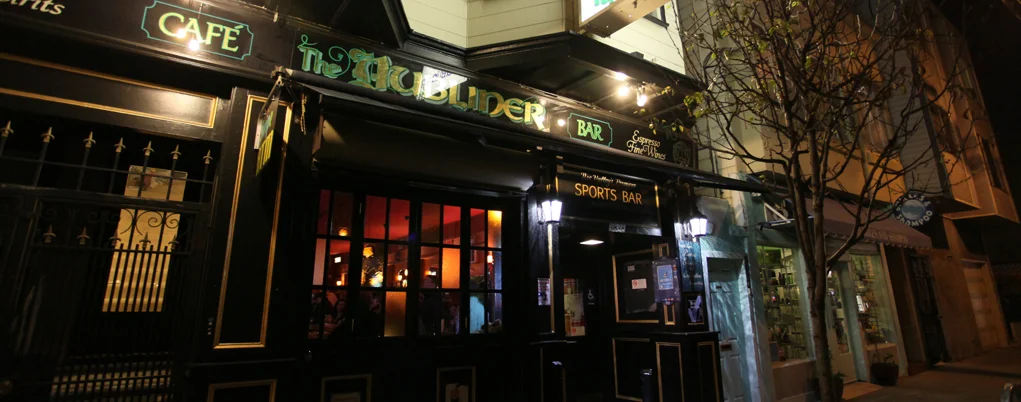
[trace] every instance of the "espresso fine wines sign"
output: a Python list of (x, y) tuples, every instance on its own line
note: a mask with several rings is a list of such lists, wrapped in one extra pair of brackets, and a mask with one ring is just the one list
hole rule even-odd
[(659, 227), (659, 211), (658, 186), (653, 182), (600, 172), (570, 169), (565, 167), (557, 173), (556, 191), (563, 204), (563, 217), (592, 221), (651, 227)]

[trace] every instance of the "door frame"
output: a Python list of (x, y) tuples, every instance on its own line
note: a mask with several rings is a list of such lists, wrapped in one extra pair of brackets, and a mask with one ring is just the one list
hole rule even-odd
[[(759, 324), (757, 314), (753, 313), (755, 311), (753, 290), (750, 285), (749, 261), (746, 253), (714, 251), (702, 250), (701, 255), (701, 263), (704, 277), (707, 283), (707, 287), (712, 285), (712, 278), (709, 271), (709, 259), (715, 259), (734, 260), (739, 261), (741, 270), (738, 274), (738, 281), (743, 283), (743, 287), (748, 294), (741, 313), (745, 323), (744, 330), (746, 336), (745, 341), (746, 346), (742, 356), (749, 371), (749, 376), (747, 394), (745, 400), (750, 401), (762, 401), (762, 393), (763, 367), (761, 363), (762, 359), (759, 353), (762, 348), (760, 335), (758, 330)], [(715, 306), (713, 304), (712, 297), (707, 297), (708, 317), (712, 317)], [(710, 331), (716, 324), (710, 319)]]

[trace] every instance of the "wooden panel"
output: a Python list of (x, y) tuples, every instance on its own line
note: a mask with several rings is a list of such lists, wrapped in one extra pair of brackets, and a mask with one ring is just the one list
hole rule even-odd
[(683, 366), (682, 345), (678, 343), (656, 342), (656, 354), (657, 364), (656, 371), (659, 396), (658, 400), (661, 402), (668, 401), (684, 401), (684, 388), (683, 384), (684, 376)]
[[(265, 98), (249, 95), (244, 100), (244, 109), (243, 123), (238, 125), (242, 131), (236, 173), (231, 201), (230, 216), (215, 327), (213, 345), (214, 349), (247, 348), (265, 348), (270, 302), (270, 296), (276, 248), (276, 233), (281, 197), (284, 154), (277, 158), (281, 166), (273, 173), (280, 175), (274, 186), (266, 186), (265, 173), (261, 178), (255, 175), (258, 152), (253, 149), (256, 116), (265, 102)], [(282, 104), (276, 133), (281, 133), (285, 144), (289, 135), (291, 112), (288, 104)], [(266, 247), (260, 252), (243, 248), (252, 244), (262, 244)]]
[(650, 361), (651, 353), (646, 352), (651, 346), (649, 339), (635, 338), (612, 338), (612, 347), (614, 362), (614, 382), (615, 396), (619, 399), (642, 401), (640, 370), (655, 368), (655, 361)]
[(467, 5), (465, 0), (403, 0), (403, 5), (412, 30), (425, 35), (462, 47), (466, 47), (467, 15)]
[(262, 380), (258, 381), (249, 381), (228, 383), (210, 384), (207, 395), (207, 402), (222, 402), (235, 401), (258, 402), (274, 402), (276, 391), (276, 380)]

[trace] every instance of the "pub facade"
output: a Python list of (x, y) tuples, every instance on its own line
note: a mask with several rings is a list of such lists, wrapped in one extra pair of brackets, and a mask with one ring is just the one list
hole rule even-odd
[[(499, 401), (723, 400), (718, 333), (711, 331), (704, 271), (695, 238), (706, 233), (707, 221), (694, 198), (700, 187), (759, 192), (765, 187), (698, 170), (695, 143), (681, 131), (655, 125), (645, 114), (686, 113), (680, 100), (698, 87), (691, 79), (574, 32), (465, 51), (415, 34), (397, 1), (350, 2), (324, 11), (301, 2), (272, 9), (235, 1), (133, 0), (112, 9), (103, 3), (15, 2), (0, 7), (0, 60), (0, 292), (5, 330), (0, 357), (0, 400), (100, 400), (135, 397), (146, 400)], [(630, 89), (628, 106), (591, 100), (620, 92), (621, 82)], [(515, 65), (557, 65), (553, 70), (520, 74)], [(574, 89), (557, 92), (535, 82), (571, 82)]]

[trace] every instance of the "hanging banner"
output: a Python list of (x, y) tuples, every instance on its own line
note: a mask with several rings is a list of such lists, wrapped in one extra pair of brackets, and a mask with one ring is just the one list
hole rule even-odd
[(562, 215), (566, 218), (599, 222), (620, 223), (628, 225), (651, 227), (658, 227), (660, 221), (659, 210), (658, 187), (654, 182), (620, 176), (594, 171), (577, 170), (561, 167), (557, 175), (556, 191), (563, 204)]

